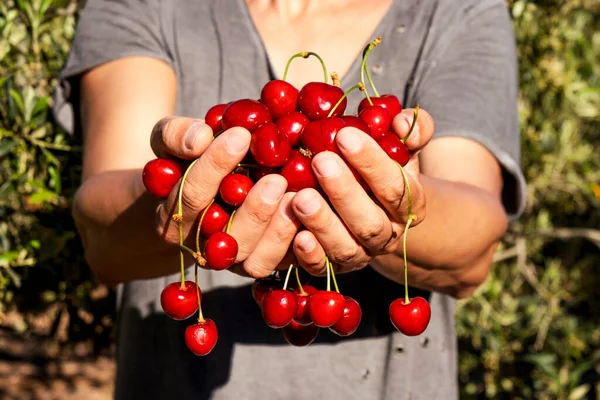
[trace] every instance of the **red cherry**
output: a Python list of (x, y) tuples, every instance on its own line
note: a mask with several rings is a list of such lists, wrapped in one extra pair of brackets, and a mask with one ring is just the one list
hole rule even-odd
[(252, 180), (247, 176), (242, 174), (234, 173), (226, 176), (221, 183), (219, 188), (219, 192), (222, 198), (226, 203), (236, 207), (242, 204), (253, 184)]
[(258, 164), (268, 167), (280, 167), (284, 165), (291, 155), (292, 147), (286, 136), (279, 134), (275, 123), (267, 123), (255, 129), (252, 135), (250, 145), (250, 151)]
[(290, 344), (294, 346), (301, 347), (309, 345), (314, 341), (318, 334), (319, 328), (313, 324), (305, 325), (301, 325), (296, 322), (293, 319), (292, 322), (284, 327), (282, 330), (283, 335), (286, 341)]
[(372, 137), (376, 139), (390, 130), (392, 118), (389, 112), (383, 107), (374, 105), (364, 108), (359, 114), (359, 118), (363, 120), (369, 127)]
[(198, 289), (194, 282), (186, 281), (182, 288), (181, 282), (174, 282), (169, 284), (162, 290), (160, 299), (162, 308), (167, 316), (175, 320), (183, 320), (192, 316), (198, 309), (197, 291)]
[(227, 108), (228, 104), (219, 104), (210, 108), (205, 115), (205, 123), (210, 126), (212, 130), (214, 135), (222, 131), (221, 121), (223, 116), (224, 110)]
[(222, 231), (226, 225), (230, 217), (230, 215), (218, 204), (213, 202), (209, 207), (206, 213), (202, 222), (201, 229), (201, 234), (208, 237), (214, 234), (214, 233)]
[(310, 121), (305, 115), (300, 112), (295, 111), (281, 117), (276, 121), (277, 129), (280, 135), (286, 135), (292, 147), (296, 147), (300, 145), (301, 134)]
[[(341, 88), (322, 82), (310, 82), (303, 86), (298, 95), (298, 104), (301, 111), (312, 121), (327, 117), (331, 110), (344, 94), (344, 92)], [(347, 105), (347, 98), (345, 98), (335, 110), (332, 116), (338, 116), (343, 115)]]
[[(256, 182), (262, 178), (263, 177), (270, 174), (278, 174), (280, 170), (279, 168), (275, 168), (267, 167), (260, 165), (255, 168), (250, 168), (251, 177), (254, 182)], [(291, 151), (290, 154), (291, 156)]]
[(270, 328), (282, 328), (290, 323), (294, 317), (297, 307), (296, 295), (290, 291), (281, 289), (277, 289), (265, 293), (262, 300), (262, 314), (265, 321)]
[(280, 173), (288, 181), (287, 192), (297, 192), (306, 188), (312, 188), (316, 189), (319, 185), (315, 174), (311, 166), (311, 159), (305, 156), (297, 150), (294, 150), (289, 160), (282, 168)]
[(252, 99), (242, 99), (230, 103), (224, 111), (221, 123), (224, 130), (237, 126), (245, 128), (251, 132), (259, 126), (272, 121), (272, 118), (269, 109), (264, 104)]
[(371, 135), (371, 132), (368, 125), (363, 120), (356, 116), (349, 115), (345, 115), (340, 117), (346, 124), (346, 126), (349, 126), (354, 127), (370, 135)]
[(148, 192), (159, 198), (163, 198), (167, 197), (175, 185), (182, 176), (183, 173), (181, 167), (174, 160), (163, 158), (157, 158), (147, 163), (144, 167), (142, 175), (143, 182)]
[(335, 324), (343, 315), (345, 304), (344, 296), (334, 291), (326, 291), (320, 290), (311, 295), (309, 303), (309, 310), (310, 318), (317, 327), (327, 328)]
[(252, 296), (255, 301), (259, 307), (261, 307), (263, 298), (266, 293), (276, 289), (282, 286), (282, 281), (278, 278), (272, 276), (262, 279), (258, 279), (253, 282), (251, 289)]
[(204, 356), (209, 354), (215, 346), (218, 340), (218, 331), (214, 322), (210, 319), (205, 319), (204, 322), (199, 322), (193, 325), (188, 326), (185, 331), (185, 343), (192, 353), (198, 356)]
[(238, 243), (232, 236), (224, 232), (217, 232), (208, 238), (204, 245), (205, 257), (208, 267), (214, 270), (223, 270), (229, 268), (235, 261), (238, 251)]
[(294, 86), (287, 82), (282, 80), (273, 80), (266, 83), (261, 92), (261, 102), (266, 105), (275, 119), (294, 111), (297, 109), (298, 90)]
[(340, 129), (344, 128), (346, 125), (342, 118), (332, 117), (314, 121), (308, 124), (303, 131), (301, 136), (302, 144), (313, 153), (313, 155), (323, 151), (330, 151), (341, 154), (339, 149), (335, 141), (335, 137)]
[(395, 328), (407, 336), (414, 336), (419, 335), (425, 331), (429, 323), (431, 315), (431, 311), (429, 303), (422, 297), (415, 297), (406, 304), (404, 298), (399, 298), (395, 300), (390, 304), (389, 311), (390, 319)]
[[(392, 119), (398, 114), (402, 111), (402, 106), (399, 100), (395, 95), (389, 94), (384, 94), (378, 97), (370, 97), (373, 104), (385, 108), (390, 114)], [(363, 109), (371, 105), (365, 97), (359, 104), (358, 109), (358, 114)]]
[(383, 135), (382, 135), (376, 139), (377, 142), (380, 146), (386, 153), (388, 156), (397, 162), (402, 166), (405, 166), (408, 162), (410, 158), (409, 152), (407, 148), (401, 141), (396, 134), (389, 132)]
[(310, 318), (309, 308), (310, 296), (318, 290), (314, 287), (309, 285), (303, 285), (304, 293), (302, 293), (298, 287), (294, 293), (296, 294), (297, 302), (298, 306), (294, 317), (294, 321), (298, 324), (303, 325), (307, 325), (312, 323), (312, 320)]
[(355, 300), (348, 296), (345, 296), (345, 304), (342, 317), (332, 326), (328, 329), (340, 336), (348, 336), (353, 334), (357, 330), (362, 318), (362, 311), (359, 303)]

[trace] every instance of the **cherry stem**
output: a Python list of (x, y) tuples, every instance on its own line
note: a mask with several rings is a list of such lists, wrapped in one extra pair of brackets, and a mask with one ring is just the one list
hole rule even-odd
[(398, 162), (397, 164), (403, 176), (403, 178), (406, 189), (408, 201), (408, 220), (404, 230), (403, 243), (403, 250), (404, 272), (405, 301), (405, 304), (409, 304), (410, 302), (408, 290), (408, 273), (407, 250), (407, 238), (408, 230), (413, 221), (417, 219), (416, 215), (412, 213), (412, 196), (410, 184), (408, 178), (404, 169)]
[(329, 260), (327, 256), (325, 258), (326, 265), (327, 283), (326, 291), (331, 291), (331, 281), (330, 283), (331, 278), (330, 275)]
[(341, 97), (330, 111), (327, 117), (331, 117), (337, 108), (348, 95), (349, 94), (353, 91), (357, 89), (358, 89), (364, 92), (365, 90), (365, 86), (360, 81), (359, 83), (353, 86), (344, 93), (342, 97)]
[(300, 292), (302, 295), (306, 294), (306, 293), (302, 285), (299, 275), (298, 267), (296, 267), (295, 270), (295, 274), (297, 283), (300, 290)]
[(197, 228), (195, 240), (196, 246), (196, 250), (199, 256), (200, 254), (201, 256), (200, 242), (200, 238), (201, 226), (209, 208), (214, 203), (214, 199), (210, 201), (210, 202), (203, 211), (199, 220)]
[(327, 260), (328, 262), (328, 268), (332, 269), (331, 270), (331, 274), (336, 292), (339, 293), (340, 293), (339, 289), (333, 268), (331, 261)]
[(286, 278), (284, 282), (283, 290), (286, 290), (288, 285), (288, 284), (292, 269), (294, 268), (293, 265), (294, 264), (291, 264), (287, 271)]
[(301, 52), (291, 56), (286, 65), (283, 76), (282, 80), (286, 80), (289, 68), (293, 59), (302, 57), (302, 58), (306, 59), (310, 56), (313, 56), (317, 58), (320, 62), (322, 66), (324, 74), (324, 82), (327, 83), (328, 81), (328, 76), (326, 66), (323, 60), (317, 53), (311, 52)]
[(197, 261), (195, 264), (195, 281), (197, 296), (197, 300), (199, 313), (198, 320), (199, 323), (204, 323), (205, 321), (204, 317), (203, 316), (201, 305), (200, 291), (198, 285), (198, 268), (199, 266)]
[(401, 139), (401, 142), (404, 144), (406, 142), (416, 126), (417, 122), (418, 114), (419, 110), (419, 106), (417, 103), (414, 110), (413, 121), (409, 130), (409, 131), (405, 137)]
[[(379, 97), (379, 94), (373, 82), (367, 67), (366, 64), (367, 59), (370, 53), (375, 47), (381, 43), (381, 36), (379, 36), (368, 44), (363, 52), (363, 56), (361, 68), (361, 81), (364, 85), (364, 76), (366, 72), (369, 83), (376, 97)], [(372, 106), (372, 104), (367, 94), (367, 98)]]
[(192, 257), (196, 258), (197, 254), (197, 253), (193, 251), (193, 250), (188, 247), (184, 245), (181, 245), (180, 248), (186, 251), (192, 255)]
[(408, 230), (413, 220), (414, 219), (409, 219), (404, 229), (403, 246), (404, 271), (404, 276), (405, 298), (405, 304), (409, 304), (410, 300), (409, 298), (408, 287), (408, 269), (406, 249), (407, 245), (407, 238)]
[(188, 166), (181, 180), (178, 195), (178, 213), (173, 216), (173, 219), (178, 222), (180, 252), (181, 274), (181, 286), (184, 287), (185, 285), (185, 267), (183, 249), (183, 222), (182, 205), (182, 201), (183, 189), (186, 178), (189, 172), (195, 164), (198, 159), (196, 159)]
[(238, 209), (234, 209), (231, 214), (227, 225), (226, 232), (228, 235), (230, 230), (230, 229), (233, 218), (237, 210)]

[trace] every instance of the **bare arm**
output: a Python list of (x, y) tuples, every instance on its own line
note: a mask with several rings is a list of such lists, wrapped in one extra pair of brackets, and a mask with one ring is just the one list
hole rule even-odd
[(73, 214), (78, 229), (81, 235), (88, 263), (99, 279), (109, 284), (135, 277), (150, 277), (177, 271), (177, 253), (170, 250), (169, 246), (156, 235), (154, 220), (150, 217), (155, 213), (156, 199), (146, 193), (141, 178), (142, 166), (154, 157), (150, 144), (149, 135), (155, 123), (163, 117), (170, 115), (174, 112), (176, 90), (175, 75), (167, 64), (154, 59), (133, 57), (115, 61), (93, 69), (81, 78), (81, 106), (84, 150), (83, 165), (83, 182), (74, 199)]
[[(446, 137), (430, 142), (421, 154), (421, 180), (427, 201), (427, 216), (423, 222), (409, 231), (407, 242), (409, 261), (409, 284), (422, 289), (441, 292), (460, 298), (468, 297), (487, 277), (495, 250), (507, 227), (507, 220), (501, 201), (502, 180), (499, 165), (493, 156), (479, 144), (463, 138)], [(376, 270), (390, 279), (403, 283), (403, 275), (399, 269), (403, 267), (402, 252), (400, 248), (395, 253), (375, 258), (373, 265)], [(474, 171), (470, 163), (479, 166)]]

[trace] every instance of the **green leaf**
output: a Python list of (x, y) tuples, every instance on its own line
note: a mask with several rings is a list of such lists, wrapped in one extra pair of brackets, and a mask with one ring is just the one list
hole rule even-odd
[(8, 267), (11, 263), (17, 259), (20, 253), (19, 251), (12, 251), (1, 254), (0, 255), (0, 267)]
[(25, 107), (20, 93), (13, 89), (10, 89), (10, 94), (12, 99), (16, 105), (22, 117), (25, 113)]
[(53, 192), (49, 190), (42, 189), (33, 194), (28, 197), (28, 202), (32, 205), (41, 205), (45, 203), (52, 202), (56, 201), (59, 198), (58, 194)]
[(48, 171), (50, 175), (51, 179), (50, 186), (56, 191), (54, 192), (60, 193), (62, 189), (61, 184), (61, 178), (59, 170), (53, 166), (49, 166)]
[(9, 139), (4, 139), (0, 144), (0, 159), (9, 154), (18, 144), (16, 141)]
[(558, 371), (554, 365), (556, 362), (556, 354), (530, 354), (526, 356), (525, 355), (524, 360), (529, 362), (533, 364), (537, 367), (542, 370), (550, 377), (558, 377)]

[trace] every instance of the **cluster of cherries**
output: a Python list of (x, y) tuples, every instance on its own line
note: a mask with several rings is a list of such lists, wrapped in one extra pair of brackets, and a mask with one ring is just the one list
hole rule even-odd
[[(211, 352), (219, 337), (214, 321), (204, 318), (201, 306), (202, 294), (197, 282), (198, 266), (216, 270), (228, 269), (237, 258), (238, 244), (228, 232), (236, 209), (242, 204), (255, 182), (267, 174), (279, 174), (287, 179), (289, 193), (308, 188), (319, 189), (319, 184), (311, 166), (311, 156), (323, 151), (332, 151), (342, 156), (334, 140), (338, 131), (347, 126), (358, 128), (372, 137), (401, 170), (407, 190), (409, 219), (404, 232), (404, 250), (408, 228), (416, 218), (412, 213), (412, 201), (409, 183), (403, 168), (409, 162), (410, 154), (405, 144), (417, 121), (418, 105), (409, 134), (402, 139), (391, 131), (392, 119), (403, 110), (397, 97), (390, 94), (378, 95), (365, 64), (370, 51), (382, 41), (379, 36), (364, 49), (360, 82), (345, 92), (340, 87), (336, 74), (331, 74), (332, 84), (328, 83), (328, 74), (323, 60), (316, 53), (304, 52), (291, 56), (282, 79), (269, 81), (261, 91), (260, 100), (242, 99), (210, 107), (205, 116), (205, 121), (212, 129), (215, 136), (232, 127), (243, 127), (251, 133), (250, 150), (241, 164), (220, 182), (219, 195), (199, 214), (196, 235), (196, 250), (183, 245), (181, 198), (186, 177), (196, 160), (184, 170), (176, 159), (158, 158), (147, 163), (143, 171), (143, 181), (148, 191), (159, 198), (165, 198), (179, 182), (178, 212), (172, 216), (179, 226), (181, 280), (167, 285), (161, 293), (161, 305), (167, 315), (176, 320), (184, 320), (199, 312), (198, 322), (185, 330), (185, 342), (195, 355), (205, 355)], [(362, 316), (361, 306), (354, 299), (340, 294), (332, 265), (327, 258), (327, 290), (318, 290), (313, 286), (301, 284), (297, 267), (290, 266), (281, 289), (282, 280), (274, 275), (257, 281), (252, 286), (252, 293), (268, 326), (282, 330), (284, 338), (292, 345), (304, 346), (313, 342), (320, 328), (327, 328), (341, 336), (352, 335), (359, 326)], [(406, 251), (404, 251), (405, 296), (390, 305), (390, 319), (396, 328), (407, 335), (419, 335), (426, 329), (430, 319), (429, 303), (421, 297), (410, 299), (408, 295)], [(299, 90), (285, 80), (291, 62), (294, 58), (316, 56), (323, 66), (324, 82), (309, 82)], [(366, 94), (360, 103), (356, 115), (345, 115), (348, 94), (357, 88)], [(194, 282), (185, 280), (184, 252), (191, 254), (196, 264)], [(293, 291), (288, 289), (290, 274), (295, 268), (298, 287)], [(349, 166), (355, 177), (365, 190), (371, 191), (358, 172)], [(375, 96), (369, 96), (364, 83), (365, 72)], [(199, 246), (201, 236), (206, 238), (203, 249)], [(336, 291), (331, 290), (332, 279)]]

